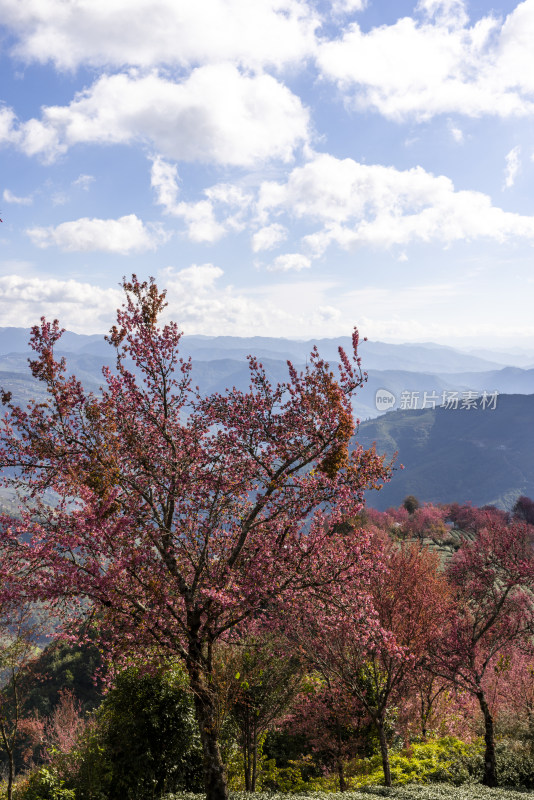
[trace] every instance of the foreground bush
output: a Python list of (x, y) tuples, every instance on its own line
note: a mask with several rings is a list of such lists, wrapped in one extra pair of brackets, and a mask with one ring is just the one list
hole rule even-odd
[(49, 762), (18, 782), (14, 800), (153, 800), (170, 791), (199, 791), (203, 788), (202, 771), (202, 756), (192, 700), (183, 673), (175, 668), (152, 674), (141, 674), (135, 669), (129, 669), (121, 674), (99, 710), (89, 721), (73, 747), (67, 751), (52, 748)]
[[(451, 786), (472, 785), (482, 782), (484, 744), (480, 741), (469, 744), (453, 737), (445, 737), (438, 740), (413, 745), (409, 748), (391, 754), (391, 771), (394, 787), (417, 784), (445, 783)], [(337, 774), (318, 775), (308, 757), (297, 757), (278, 767), (274, 759), (262, 759), (260, 781), (263, 790), (283, 794), (287, 793), (296, 794), (336, 793), (340, 788)], [(500, 785), (523, 790), (534, 788), (534, 755), (528, 746), (522, 746), (517, 743), (502, 741), (497, 746), (498, 774)], [(351, 790), (372, 789), (383, 786), (383, 773), (380, 755), (376, 754), (370, 757), (355, 759), (348, 762), (346, 769), (346, 779)]]
[[(391, 755), (391, 769), (392, 779), (395, 786), (408, 784), (447, 783), (457, 785), (481, 781), (483, 773), (483, 749), (480, 743), (468, 744), (452, 737), (446, 737), (439, 740), (413, 745), (409, 748)], [(383, 784), (383, 775), (380, 756), (376, 755), (369, 759), (361, 760), (355, 764), (355, 781), (358, 786)]]
[(181, 670), (175, 669), (152, 675), (140, 675), (134, 668), (121, 674), (102, 707), (105, 755), (111, 768), (111, 776), (108, 794), (109, 800), (142, 800), (159, 796), (166, 791), (188, 790), (199, 791), (203, 788), (202, 755), (197, 723), (195, 719), (192, 698), (187, 688), (187, 683)]
[[(320, 791), (296, 794), (291, 795), (291, 800), (372, 800), (376, 797), (385, 797), (394, 800), (524, 800), (525, 794), (517, 791), (502, 789), (492, 789), (479, 785), (473, 785), (458, 787), (452, 787), (446, 783), (426, 786), (418, 785), (409, 785), (402, 787), (366, 787), (359, 790), (329, 793)], [(287, 800), (287, 796), (282, 793), (260, 792), (252, 794), (244, 792), (230, 792), (230, 800), (283, 800)], [(205, 795), (189, 793), (167, 794), (162, 800), (203, 800)]]

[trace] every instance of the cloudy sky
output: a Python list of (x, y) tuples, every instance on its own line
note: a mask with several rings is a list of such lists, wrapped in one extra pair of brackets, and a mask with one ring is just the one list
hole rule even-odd
[(356, 323), (368, 338), (395, 341), (433, 341), (455, 345), (534, 347), (534, 193), (534, 0), (418, 0), (73, 0), (0, 0), (0, 51), (2, 83), (0, 113), (0, 326), (33, 324), (41, 314), (58, 317), (68, 329), (88, 333), (107, 330), (120, 299), (119, 282), (123, 275), (153, 276), (168, 289), (172, 315), (187, 333), (307, 337), (347, 335)]

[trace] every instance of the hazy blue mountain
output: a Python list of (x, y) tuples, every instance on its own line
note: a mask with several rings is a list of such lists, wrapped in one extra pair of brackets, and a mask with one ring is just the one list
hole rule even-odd
[[(490, 360), (438, 345), (393, 345), (376, 342), (362, 343), (361, 354), (369, 379), (356, 396), (354, 411), (362, 421), (358, 437), (365, 446), (376, 440), (378, 451), (392, 454), (397, 449), (405, 470), (395, 472), (392, 482), (379, 493), (370, 495), (370, 502), (382, 508), (400, 503), (407, 494), (413, 493), (423, 501), (471, 501), (476, 504), (495, 502), (509, 507), (520, 493), (534, 496), (534, 370), (499, 366)], [(226, 388), (248, 389), (250, 375), (245, 356), (253, 352), (263, 363), (269, 378), (274, 384), (287, 378), (287, 357), (298, 367), (304, 365), (313, 343), (263, 337), (247, 338), (190, 336), (183, 338), (183, 355), (193, 358), (192, 382), (199, 386), (201, 393), (224, 392)], [(26, 404), (31, 397), (40, 400), (45, 396), (42, 387), (32, 379), (27, 363), (29, 330), (17, 328), (0, 328), (0, 387), (13, 392), (16, 402)], [(102, 382), (102, 366), (114, 364), (113, 349), (99, 336), (86, 336), (68, 333), (62, 339), (60, 353), (66, 354), (69, 372), (76, 374), (88, 389), (97, 391)], [(421, 408), (425, 393), (436, 396), (438, 406), (444, 392), (484, 392), (499, 392), (496, 410), (453, 410)], [(385, 408), (377, 409), (376, 396), (379, 389), (391, 394), (393, 408), (400, 409), (405, 394), (417, 396), (416, 411), (394, 410), (374, 420)], [(350, 342), (347, 338), (320, 340), (317, 344), (322, 355), (333, 363), (340, 343), (349, 349)], [(6, 505), (12, 500), (4, 497)]]
[(475, 505), (494, 504), (509, 509), (519, 494), (534, 497), (534, 395), (499, 395), (495, 409), (433, 409), (405, 411), (393, 411), (361, 424), (356, 439), (367, 448), (375, 441), (377, 452), (392, 456), (397, 450), (396, 466), (404, 465), (404, 470), (396, 469), (390, 482), (378, 493), (373, 492), (368, 495), (368, 504), (381, 509), (400, 504), (406, 495), (413, 494), (422, 502), (471, 502)]
[(522, 394), (534, 393), (534, 368), (526, 369), (510, 366), (497, 370), (482, 372), (465, 372), (448, 374), (447, 377), (450, 382), (469, 387), (470, 389), (482, 391), (496, 391), (509, 394), (517, 393)]
[(519, 347), (506, 350), (494, 350), (486, 348), (467, 348), (466, 352), (484, 359), (500, 363), (504, 366), (513, 366), (525, 368), (532, 368), (534, 365), (534, 349), (520, 348)]
[[(351, 351), (351, 341), (349, 337), (341, 337), (334, 339), (320, 339), (313, 341), (300, 341), (262, 337), (212, 337), (186, 336), (183, 340), (183, 350), (194, 358), (204, 360), (216, 360), (222, 358), (244, 358), (249, 354), (253, 354), (260, 358), (289, 359), (302, 363), (308, 358), (314, 343), (323, 357), (332, 361), (338, 361), (338, 347), (342, 346), (347, 352)], [(365, 370), (396, 370), (449, 373), (463, 371), (483, 371), (498, 368), (503, 365), (496, 361), (490, 361), (444, 346), (433, 344), (392, 344), (368, 341), (360, 344), (360, 353)]]
[[(416, 407), (422, 408), (425, 395), (438, 397), (440, 403), (444, 391), (498, 391), (502, 393), (534, 393), (534, 371), (510, 367), (496, 369), (493, 362), (443, 346), (429, 343), (396, 345), (365, 341), (361, 346), (363, 365), (368, 374), (368, 383), (359, 391), (354, 407), (355, 414), (362, 420), (373, 418), (391, 408), (407, 407), (403, 398), (406, 393), (417, 395)], [(222, 392), (229, 386), (245, 391), (250, 383), (246, 355), (252, 352), (261, 360), (272, 382), (286, 380), (288, 358), (298, 367), (303, 367), (314, 343), (270, 337), (225, 337), (187, 336), (182, 338), (182, 354), (184, 358), (191, 356), (193, 361), (193, 379), (203, 393)], [(77, 375), (88, 389), (97, 391), (102, 382), (102, 365), (113, 366), (114, 360), (113, 350), (101, 335), (87, 336), (66, 332), (61, 340), (58, 355), (64, 354), (67, 358), (68, 371)], [(0, 378), (5, 388), (14, 392), (16, 398), (26, 399), (34, 393), (40, 394), (40, 387), (31, 388), (27, 360), (31, 352), (28, 347), (29, 329), (15, 328), (0, 328)], [(350, 349), (350, 338), (324, 339), (317, 342), (321, 354), (332, 363), (338, 359), (338, 345)], [(391, 406), (377, 406), (376, 397), (377, 390), (386, 390), (391, 396)]]
[[(351, 347), (350, 337), (301, 341), (270, 337), (184, 336), (182, 340), (182, 354), (199, 360), (212, 361), (223, 359), (242, 360), (249, 354), (274, 360), (293, 360), (297, 363), (305, 363), (315, 343), (324, 358), (334, 361), (338, 359), (338, 348), (341, 344), (349, 352)], [(391, 344), (367, 341), (361, 343), (360, 351), (365, 369), (400, 370), (443, 373), (469, 371), (475, 372), (496, 369), (503, 365), (499, 362), (485, 359), (445, 346), (430, 343), (420, 344)], [(99, 334), (89, 336), (65, 332), (58, 347), (57, 351), (110, 357), (111, 348)], [(0, 328), (0, 354), (27, 353), (30, 330), (21, 328)]]

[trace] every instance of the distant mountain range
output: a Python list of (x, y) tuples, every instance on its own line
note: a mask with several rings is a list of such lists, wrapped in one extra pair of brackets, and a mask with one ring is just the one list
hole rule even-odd
[[(481, 372), (515, 364), (509, 360), (513, 356), (485, 350), (485, 357), (434, 343), (412, 344), (390, 344), (381, 342), (361, 341), (360, 346), (361, 355), (366, 369), (415, 371), (420, 372)], [(243, 360), (249, 353), (261, 358), (285, 361), (289, 359), (301, 364), (309, 355), (312, 348), (315, 344), (324, 358), (335, 361), (338, 357), (338, 347), (342, 345), (348, 352), (351, 348), (350, 337), (301, 341), (270, 337), (197, 336), (182, 337), (183, 354), (202, 361), (212, 361), (224, 359)], [(101, 334), (88, 335), (76, 334), (68, 331), (61, 337), (60, 351), (88, 355), (109, 356), (111, 349)], [(30, 330), (16, 327), (0, 327), (0, 354), (27, 353)], [(523, 354), (520, 359), (534, 363), (534, 351), (530, 356)]]
[[(366, 447), (376, 440), (378, 452), (399, 453), (397, 464), (403, 463), (406, 469), (395, 471), (393, 479), (380, 493), (369, 493), (368, 502), (380, 508), (399, 504), (407, 494), (415, 494), (421, 501), (491, 503), (510, 508), (519, 493), (534, 497), (534, 368), (513, 367), (509, 362), (516, 357), (525, 365), (534, 364), (534, 353), (511, 354), (488, 350), (472, 354), (436, 344), (389, 344), (365, 341), (361, 345), (362, 364), (369, 378), (355, 400), (354, 411), (362, 421), (357, 438)], [(314, 343), (265, 337), (225, 337), (185, 336), (182, 340), (182, 355), (193, 359), (193, 380), (204, 394), (236, 387), (244, 391), (249, 385), (249, 371), (245, 356), (251, 353), (260, 359), (273, 383), (287, 379), (287, 358), (300, 368), (305, 364)], [(0, 387), (11, 391), (19, 404), (43, 396), (42, 387), (32, 379), (27, 365), (29, 329), (0, 327)], [(87, 389), (97, 391), (102, 382), (102, 365), (114, 366), (113, 350), (100, 335), (87, 336), (66, 332), (57, 355), (66, 354), (69, 370), (82, 380)], [(317, 340), (318, 350), (325, 359), (336, 362), (340, 345), (350, 352), (350, 338)], [(461, 409), (463, 401), (485, 392), (496, 398), (496, 409)], [(457, 410), (439, 408), (443, 400), (457, 397)], [(8, 507), (13, 499), (5, 496), (3, 501)], [(376, 402), (379, 396), (386, 398), (386, 404)]]
[[(498, 360), (514, 358), (513, 354), (484, 351), (484, 357), (437, 344), (390, 344), (369, 341), (361, 343), (360, 351), (363, 367), (368, 373), (368, 381), (358, 394), (354, 409), (357, 416), (363, 420), (375, 417), (391, 408), (407, 407), (404, 398), (414, 395), (419, 407), (423, 404), (425, 393), (438, 396), (440, 403), (444, 392), (465, 392), (534, 393), (534, 369), (514, 367)], [(193, 379), (203, 393), (222, 391), (227, 387), (248, 388), (249, 373), (245, 358), (251, 353), (261, 359), (271, 380), (277, 382), (287, 378), (287, 359), (292, 360), (296, 366), (304, 365), (315, 342), (263, 337), (230, 337), (184, 336), (182, 340), (182, 355), (194, 359)], [(59, 354), (67, 354), (69, 369), (82, 380), (88, 389), (97, 390), (102, 381), (101, 370), (103, 364), (113, 365), (113, 351), (101, 335), (82, 335), (66, 332), (60, 342)], [(27, 368), (29, 329), (17, 328), (0, 328), (0, 382), (22, 400), (40, 390), (34, 384)], [(338, 361), (338, 349), (340, 345), (350, 352), (351, 342), (349, 337), (315, 341), (322, 356), (332, 362)], [(393, 396), (387, 406), (376, 404), (376, 392), (384, 390)], [(534, 354), (523, 353), (517, 358), (534, 363)]]
[(484, 410), (479, 402), (476, 408), (442, 408), (419, 410), (393, 411), (360, 425), (356, 440), (366, 448), (375, 442), (377, 453), (397, 454), (396, 467), (391, 481), (378, 492), (370, 492), (367, 497), (368, 504), (381, 510), (399, 505), (408, 494), (413, 494), (422, 502), (471, 502), (475, 505), (493, 504), (509, 510), (519, 495), (534, 497), (534, 395), (499, 395), (495, 408), (487, 406)]

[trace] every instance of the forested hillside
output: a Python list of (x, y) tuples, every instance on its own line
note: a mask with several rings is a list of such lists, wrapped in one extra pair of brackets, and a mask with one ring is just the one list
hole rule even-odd
[(378, 453), (398, 454), (396, 461), (397, 468), (390, 482), (378, 493), (369, 493), (368, 503), (380, 509), (399, 504), (406, 495), (414, 494), (421, 500), (434, 503), (459, 502), (471, 502), (476, 505), (495, 504), (503, 508), (510, 508), (519, 495), (534, 496), (534, 395), (503, 395), (498, 397), (495, 409), (469, 408), (392, 411), (377, 419), (361, 423), (356, 439), (366, 447), (375, 442)]

